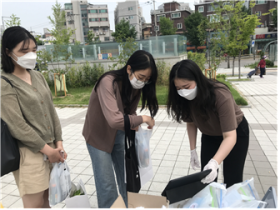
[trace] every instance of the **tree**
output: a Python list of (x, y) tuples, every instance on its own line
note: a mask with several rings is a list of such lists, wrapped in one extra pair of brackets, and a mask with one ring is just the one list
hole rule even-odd
[(100, 43), (102, 41), (99, 40), (99, 36), (94, 37), (96, 36), (95, 35), (92, 30), (89, 30), (87, 37), (87, 44), (91, 45), (92, 44)]
[(67, 29), (65, 25), (66, 21), (65, 15), (65, 11), (62, 9), (61, 4), (60, 5), (57, 1), (56, 3), (53, 7), (52, 5), (53, 15), (55, 17), (51, 18), (49, 15), (48, 18), (53, 26), (54, 27), (51, 31), (51, 33), (55, 38), (54, 44), (61, 44), (68, 45), (69, 43), (70, 38), (74, 32), (75, 31), (69, 28)]
[(41, 39), (40, 41), (41, 36), (37, 35), (34, 37), (37, 43), (37, 45), (44, 45), (44, 43)]
[(131, 38), (136, 39), (137, 34), (136, 30), (134, 26), (130, 26), (130, 25), (129, 21), (125, 21), (123, 18), (118, 24), (116, 24), (115, 28), (115, 32), (112, 33), (112, 35), (116, 40), (122, 38), (120, 39), (124, 39)]
[(248, 9), (244, 4), (241, 8), (241, 12), (245, 14), (245, 15), (248, 14), (246, 15), (251, 15), (251, 8), (249, 7)]
[[(249, 15), (241, 12), (242, 5), (244, 4), (244, 1), (240, 1), (235, 3), (233, 7), (227, 7), (226, 10), (232, 12), (232, 16), (229, 20), (229, 25), (235, 30), (230, 30), (230, 37), (231, 37), (230, 41), (228, 45), (228, 48), (233, 50), (234, 52), (238, 52), (239, 56), (239, 79), (241, 74), (240, 70), (241, 52), (249, 47), (246, 45), (250, 42), (251, 36), (255, 33), (255, 29), (260, 23), (257, 14), (253, 14)], [(255, 3), (251, 1), (250, 4), (250, 8), (254, 7)]]
[[(201, 32), (199, 36), (199, 31), (198, 27), (202, 22), (202, 21), (206, 19), (199, 13), (197, 12), (194, 13), (189, 16), (190, 17), (185, 18), (184, 23), (186, 27), (186, 31), (185, 34), (187, 38), (187, 39), (191, 44), (195, 46), (195, 51), (197, 51), (197, 47), (201, 45), (204, 41), (206, 37), (206, 33), (202, 33)], [(203, 31), (205, 32), (205, 30), (201, 30)], [(205, 24), (204, 25), (205, 27)]]
[(171, 20), (165, 17), (161, 17), (160, 20), (159, 24), (160, 28), (160, 31), (161, 35), (173, 35), (175, 34), (177, 30), (174, 26), (174, 21)]
[(3, 25), (4, 24), (6, 28), (14, 26), (20, 26), (21, 22), (20, 18), (18, 16), (17, 18), (15, 14), (13, 14), (10, 16), (10, 20), (8, 20), (4, 21)]
[(277, 27), (277, 22), (278, 12), (277, 7), (274, 11), (273, 9), (272, 18), (273, 22), (275, 27)]

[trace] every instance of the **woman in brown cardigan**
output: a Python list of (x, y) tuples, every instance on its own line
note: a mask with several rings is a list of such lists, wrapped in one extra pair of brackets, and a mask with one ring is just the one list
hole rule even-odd
[[(143, 123), (147, 123), (149, 129), (152, 129), (155, 123), (153, 118), (156, 114), (158, 110), (158, 103), (156, 97), (156, 91), (155, 86), (158, 74), (155, 62), (151, 54), (142, 50), (138, 50), (130, 57), (126, 65), (119, 70), (107, 72), (97, 82), (92, 92), (84, 125), (83, 134), (86, 140), (89, 153), (91, 157), (97, 193), (98, 205), (99, 208), (109, 208), (118, 196), (117, 188), (114, 175), (115, 172), (118, 184), (119, 191), (127, 205), (126, 186), (124, 176), (124, 145), (125, 141), (124, 124), (124, 114), (128, 114), (130, 121), (131, 129), (137, 130), (139, 125)], [(146, 107), (150, 110), (151, 117), (146, 115), (138, 116), (135, 114), (140, 98), (142, 92), (142, 110)]]

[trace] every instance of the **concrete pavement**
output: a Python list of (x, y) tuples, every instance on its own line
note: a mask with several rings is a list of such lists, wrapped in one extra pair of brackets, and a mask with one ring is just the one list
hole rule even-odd
[[(269, 187), (274, 186), (277, 190), (277, 94), (277, 75), (268, 75), (262, 79), (254, 75), (252, 81), (234, 82), (235, 87), (239, 90), (248, 101), (252, 108), (241, 108), (250, 124), (250, 143), (244, 171), (244, 179), (255, 178), (255, 186), (261, 198)], [(171, 121), (168, 117), (165, 109), (160, 109), (155, 119), (156, 123), (150, 143), (154, 173), (154, 178), (143, 187), (139, 193), (155, 195), (160, 195), (169, 180), (197, 172), (190, 167), (190, 155), (189, 142), (185, 123), (179, 124)], [(68, 158), (67, 162), (71, 171), (71, 177), (74, 182), (81, 178), (85, 185), (90, 202), (92, 208), (97, 208), (97, 202), (95, 185), (91, 162), (82, 133), (83, 124), (87, 108), (56, 108), (62, 125), (63, 131), (64, 147), (68, 154)], [(22, 201), (20, 197), (12, 173), (0, 178), (1, 186), (0, 200), (5, 208), (23, 208)], [(200, 143), (201, 132), (198, 132), (197, 143), (197, 150), (200, 152), (201, 141)], [(222, 167), (219, 172), (219, 176), (218, 181), (222, 183)], [(65, 203), (63, 202), (55, 206), (57, 208), (65, 208)], [(149, 114), (145, 111), (140, 114)]]

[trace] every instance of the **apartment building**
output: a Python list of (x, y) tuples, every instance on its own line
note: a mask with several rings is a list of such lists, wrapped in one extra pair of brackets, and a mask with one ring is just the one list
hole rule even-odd
[(142, 24), (142, 35), (143, 39), (149, 39), (152, 33), (152, 24), (150, 23), (146, 23)]
[(142, 9), (139, 4), (139, 1), (137, 0), (132, 1), (127, 0), (127, 1), (118, 3), (114, 12), (115, 20), (115, 25), (117, 25), (120, 21), (124, 19), (124, 20), (129, 21), (130, 25), (135, 27), (137, 33), (136, 40), (139, 40), (143, 38), (142, 35), (142, 23), (146, 22), (145, 21), (145, 19), (143, 17)]
[(76, 29), (73, 35), (71, 38), (73, 43), (75, 41), (79, 41), (84, 44), (87, 40), (88, 31), (92, 30), (96, 37), (98, 35), (101, 42), (112, 41), (113, 39), (111, 35), (112, 31), (110, 29), (109, 17), (108, 12), (108, 5), (101, 5), (89, 4), (86, 0), (84, 1), (71, 0), (71, 3), (65, 3), (65, 7), (66, 23), (67, 28)]
[[(184, 20), (186, 18), (193, 12), (190, 8), (188, 3), (178, 2), (175, 1), (171, 2), (163, 3), (163, 4), (159, 6), (157, 10), (151, 10), (151, 18), (153, 30), (152, 31), (152, 36), (159, 35), (160, 35), (160, 29), (159, 25), (160, 19), (161, 17), (165, 17), (170, 19), (173, 20), (174, 26), (176, 28), (177, 28), (176, 34), (183, 34), (186, 29), (185, 27)], [(155, 15), (156, 17), (156, 25), (155, 22)]]

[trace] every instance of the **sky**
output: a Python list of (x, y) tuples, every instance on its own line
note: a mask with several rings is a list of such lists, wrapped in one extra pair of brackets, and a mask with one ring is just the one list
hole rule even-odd
[[(52, 7), (55, 3), (55, 0), (28, 0), (30, 1), (22, 0), (0, 0), (0, 9), (1, 7), (0, 16), (4, 17), (4, 21), (9, 20), (8, 16), (9, 17), (13, 14), (20, 18), (21, 22), (21, 26), (29, 30), (34, 31), (39, 34), (43, 34), (44, 33), (43, 29), (46, 28), (51, 29), (52, 27), (47, 17), (52, 15)], [(97, 0), (88, 0), (88, 3), (95, 4), (106, 4), (108, 5), (110, 25), (110, 29), (114, 31), (115, 30), (114, 17), (114, 11), (118, 2), (123, 2), (126, 0), (120, 0), (116, 1), (110, 0), (104, 0), (104, 2)], [(143, 15), (147, 23), (151, 23), (151, 19), (150, 12), (153, 8), (153, 4), (147, 4), (148, 1), (153, 2), (150, 0), (139, 0), (139, 3), (143, 10)], [(158, 0), (154, 2), (156, 8), (163, 3), (172, 1), (174, 0)], [(178, 0), (178, 2), (185, 2), (189, 3), (191, 9), (194, 9), (194, 0)], [(64, 3), (70, 3), (72, 0), (57, 0), (64, 8)], [(0, 19), (0, 25), (2, 25), (2, 18)]]

